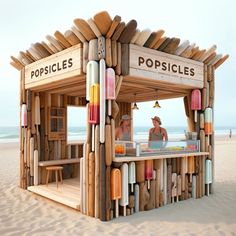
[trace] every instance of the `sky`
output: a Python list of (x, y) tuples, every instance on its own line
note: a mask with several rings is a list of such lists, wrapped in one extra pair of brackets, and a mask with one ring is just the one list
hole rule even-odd
[[(88, 19), (98, 12), (103, 10), (107, 10), (111, 16), (120, 15), (125, 22), (127, 22), (132, 19), (137, 19), (139, 29), (149, 28), (152, 30), (164, 29), (167, 36), (190, 40), (190, 42), (195, 42), (202, 48), (208, 48), (215, 44), (217, 45), (217, 53), (230, 54), (230, 59), (217, 69), (216, 74), (215, 126), (236, 126), (236, 111), (235, 107), (236, 97), (236, 52), (236, 30), (234, 24), (236, 17), (235, 11), (236, 7), (236, 1), (232, 0), (181, 0), (175, 1), (167, 0), (163, 1), (155, 0), (136, 1), (132, 0), (95, 0), (86, 0), (82, 1), (78, 0), (33, 0), (0, 0), (0, 28), (1, 32), (0, 55), (0, 126), (17, 126), (19, 123), (19, 79), (20, 73), (9, 64), (11, 55), (17, 56), (19, 51), (23, 51), (29, 48), (32, 43), (41, 42), (47, 34), (52, 34), (57, 30), (64, 32), (73, 25), (73, 19), (78, 18)], [(173, 99), (161, 101), (162, 108), (158, 111), (152, 108), (152, 103), (139, 104), (140, 110), (134, 112), (134, 124), (137, 126), (143, 126), (150, 125), (150, 117), (156, 115), (160, 115), (165, 126), (186, 126), (186, 119), (182, 99)], [(73, 124), (77, 124), (77, 117), (81, 114), (77, 112), (71, 120)], [(77, 125), (84, 125), (80, 123)]]

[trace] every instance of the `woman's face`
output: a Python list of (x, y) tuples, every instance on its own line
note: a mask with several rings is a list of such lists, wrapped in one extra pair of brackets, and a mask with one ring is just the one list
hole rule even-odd
[(130, 122), (129, 120), (124, 120), (123, 123), (125, 126), (129, 126)]
[(154, 128), (155, 127), (159, 127), (160, 126), (158, 121), (154, 120), (152, 120)]

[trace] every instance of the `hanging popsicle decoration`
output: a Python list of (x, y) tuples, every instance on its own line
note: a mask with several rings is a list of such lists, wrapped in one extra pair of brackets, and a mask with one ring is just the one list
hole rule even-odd
[(111, 200), (115, 200), (115, 212), (116, 218), (119, 217), (119, 201), (118, 201), (121, 197), (121, 173), (119, 169), (117, 168), (113, 168), (111, 172)]
[(134, 185), (136, 182), (136, 177), (135, 166), (135, 162), (130, 162), (128, 168), (129, 166), (129, 171), (128, 169), (129, 175), (129, 184), (131, 184), (131, 191), (133, 194), (134, 190)]
[(105, 60), (103, 59), (101, 59), (99, 63), (99, 70), (100, 88), (100, 142), (103, 143), (104, 143), (105, 139), (105, 120), (106, 102), (105, 98), (106, 90), (106, 86), (105, 88), (106, 82), (106, 67)]
[(99, 117), (100, 113), (99, 109), (100, 105), (100, 88), (99, 84), (92, 84), (90, 88), (90, 96), (89, 113), (89, 123), (92, 124), (98, 124), (99, 122)]
[(108, 101), (108, 115), (111, 116), (111, 100), (114, 100), (115, 98), (115, 73), (113, 69), (111, 68), (107, 68), (106, 71), (106, 98)]
[(129, 200), (128, 193), (128, 164), (126, 163), (124, 163), (121, 168), (121, 178), (122, 176), (121, 184), (121, 188), (122, 192), (120, 201), (120, 205), (123, 206), (123, 211), (125, 217), (126, 215), (126, 207), (128, 204), (128, 198)]
[(153, 178), (153, 160), (146, 160), (145, 163), (145, 178), (148, 182), (148, 189), (150, 189), (150, 180), (154, 179)]
[(208, 159), (207, 159), (205, 163), (206, 164), (205, 169), (205, 182), (207, 185), (207, 196), (209, 196), (209, 184), (213, 183), (212, 182), (212, 161)]
[(208, 107), (209, 108), (206, 108), (204, 113), (205, 121), (204, 125), (205, 135), (207, 135), (208, 137), (208, 143), (209, 145), (209, 135), (213, 134), (212, 133), (212, 109)]
[(197, 111), (200, 110), (201, 110), (201, 93), (199, 89), (195, 89), (192, 91), (191, 98), (191, 110), (194, 110), (194, 120), (196, 124), (197, 121)]
[(89, 61), (86, 68), (86, 73), (87, 71), (86, 78), (86, 100), (89, 101), (90, 101), (90, 89), (92, 84), (97, 84), (99, 83), (98, 74), (98, 62), (94, 61)]

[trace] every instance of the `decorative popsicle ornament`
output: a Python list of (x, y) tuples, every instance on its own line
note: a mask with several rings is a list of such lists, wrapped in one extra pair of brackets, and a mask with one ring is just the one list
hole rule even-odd
[(139, 212), (139, 184), (135, 184), (134, 192), (135, 200), (135, 206), (134, 209), (135, 207), (135, 212)]
[(86, 100), (89, 101), (90, 101), (90, 89), (92, 84), (97, 84), (99, 83), (98, 72), (98, 62), (94, 61), (90, 61), (87, 63), (86, 72), (87, 72), (86, 77)]
[(90, 88), (90, 96), (89, 113), (89, 123), (92, 124), (97, 124), (99, 123), (100, 109), (99, 111), (100, 104), (100, 100), (99, 102), (100, 96), (100, 88), (99, 84), (92, 84)]
[(145, 163), (145, 178), (148, 182), (148, 189), (150, 189), (150, 180), (154, 179), (153, 178), (153, 160), (146, 160)]
[(128, 204), (128, 198), (129, 200), (128, 193), (128, 165), (129, 164), (125, 163), (121, 166), (121, 178), (122, 176), (121, 185), (121, 190), (122, 192), (120, 201), (120, 205), (123, 206), (124, 210), (123, 208), (124, 216), (126, 216), (126, 207)]
[(129, 168), (128, 173), (129, 171), (129, 184), (131, 184), (131, 191), (133, 194), (134, 190), (134, 185), (136, 182), (136, 175), (135, 166), (135, 162), (130, 162), (128, 168)]
[(204, 113), (205, 121), (204, 125), (205, 135), (207, 135), (208, 139), (207, 137), (207, 142), (209, 146), (209, 135), (213, 134), (212, 133), (212, 108), (208, 108), (210, 107), (206, 108)]
[(108, 115), (111, 116), (111, 100), (114, 100), (115, 98), (115, 71), (111, 68), (107, 68), (106, 71), (106, 98), (108, 101)]
[(106, 67), (105, 60), (103, 59), (101, 59), (99, 63), (99, 70), (100, 88), (100, 142), (103, 143), (105, 142), (105, 120), (106, 102), (105, 98), (106, 90)]
[(209, 184), (213, 183), (212, 182), (212, 161), (208, 159), (207, 159), (205, 163), (206, 164), (205, 169), (205, 184), (207, 184), (207, 190), (206, 192), (208, 197), (209, 195)]
[(191, 110), (194, 110), (194, 120), (196, 124), (197, 121), (197, 111), (200, 110), (201, 110), (201, 93), (199, 89), (194, 89), (193, 91), (192, 89), (191, 100)]
[(121, 197), (121, 173), (119, 169), (117, 168), (113, 168), (111, 172), (111, 200), (115, 200), (115, 214), (116, 218), (119, 217), (119, 201), (118, 201)]

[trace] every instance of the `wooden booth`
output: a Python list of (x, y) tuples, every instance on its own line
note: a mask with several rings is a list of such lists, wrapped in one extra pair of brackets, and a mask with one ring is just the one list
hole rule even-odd
[[(21, 51), (17, 57), (11, 57), (11, 65), (21, 72), (20, 85), (21, 128), (20, 137), (20, 187), (76, 209), (87, 215), (107, 221), (120, 215), (129, 215), (139, 211), (148, 210), (191, 198), (199, 198), (213, 192), (214, 182), (214, 100), (215, 70), (227, 59), (228, 55), (217, 54), (215, 45), (206, 50), (198, 47), (195, 43), (164, 35), (164, 30), (151, 31), (147, 29), (139, 30), (134, 19), (125, 24), (117, 14), (113, 19), (106, 11), (98, 13), (87, 21), (79, 18), (74, 20), (74, 26), (63, 34), (57, 30), (53, 36), (47, 35), (45, 41), (34, 43), (27, 51)], [(152, 101), (182, 97), (188, 122), (188, 134), (197, 137), (193, 140), (187, 136), (183, 144), (170, 147), (167, 141), (164, 148), (150, 148), (148, 143), (137, 142), (131, 138), (130, 142), (115, 141), (115, 130), (123, 114), (132, 115), (132, 103), (137, 102)], [(67, 139), (67, 106), (76, 106), (87, 107), (87, 122), (86, 139), (78, 143), (69, 143)], [(58, 173), (52, 169), (57, 166), (62, 167), (62, 183), (56, 183)]]

